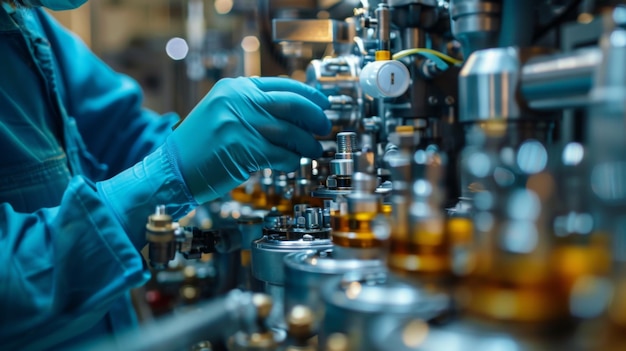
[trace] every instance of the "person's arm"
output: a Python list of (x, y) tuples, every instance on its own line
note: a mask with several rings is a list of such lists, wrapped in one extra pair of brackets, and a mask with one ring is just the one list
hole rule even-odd
[(80, 334), (102, 319), (113, 301), (130, 288), (143, 284), (148, 279), (148, 272), (143, 267), (142, 259), (124, 230), (91, 186), (82, 177), (76, 177), (71, 182), (59, 207), (42, 209), (33, 213), (18, 213), (7, 203), (0, 204), (0, 267), (0, 299), (2, 306), (0, 313), (0, 349), (44, 349)]
[(172, 127), (179, 119), (178, 115), (171, 113), (161, 116), (155, 112), (142, 107), (143, 95), (141, 88), (134, 79), (114, 71), (94, 54), (89, 49), (77, 36), (64, 28), (43, 10), (38, 10), (37, 13), (53, 49), (55, 57), (59, 65), (61, 90), (68, 115), (75, 118), (79, 129), (89, 152), (93, 154), (99, 162), (106, 164), (109, 168), (107, 178), (133, 165), (164, 142)]
[(58, 207), (39, 210), (33, 213), (18, 213), (7, 203), (0, 204), (0, 268), (0, 326), (0, 349), (44, 349), (79, 335), (100, 320), (108, 310), (112, 302), (130, 289), (144, 283), (150, 274), (144, 267), (139, 251), (145, 244), (145, 225), (149, 214), (160, 204), (168, 204), (168, 212), (178, 219), (195, 205), (171, 158), (163, 148), (159, 148), (137, 164), (110, 179), (93, 185), (81, 177), (73, 177)]

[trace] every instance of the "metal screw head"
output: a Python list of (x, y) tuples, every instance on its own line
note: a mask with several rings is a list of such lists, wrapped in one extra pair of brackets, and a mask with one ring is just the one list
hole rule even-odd
[(314, 320), (314, 316), (312, 311), (309, 307), (302, 305), (295, 305), (291, 310), (287, 318), (288, 330), (290, 334), (299, 337), (306, 337), (310, 335), (312, 326)]
[(428, 102), (430, 105), (434, 105), (438, 104), (438, 100), (437, 97), (433, 96), (429, 96), (428, 98)]
[(273, 302), (270, 296), (265, 294), (257, 293), (252, 296), (252, 301), (255, 306), (257, 310), (257, 316), (263, 319), (267, 318), (270, 314), (271, 310), (272, 310)]
[(182, 298), (189, 301), (194, 300), (199, 297), (199, 291), (197, 287), (189, 285), (186, 285), (180, 288), (180, 296), (181, 294)]
[(192, 279), (196, 277), (196, 271), (195, 267), (191, 266), (186, 266), (183, 270), (183, 276), (187, 279)]
[(349, 344), (348, 337), (344, 334), (338, 333), (334, 333), (329, 336), (327, 341), (326, 350), (331, 351), (344, 351), (348, 350), (349, 346)]

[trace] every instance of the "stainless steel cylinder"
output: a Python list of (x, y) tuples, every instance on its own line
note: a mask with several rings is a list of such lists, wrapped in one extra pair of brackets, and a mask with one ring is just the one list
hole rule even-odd
[(475, 51), (468, 59), (459, 76), (460, 122), (471, 122), (493, 120), (507, 120), (520, 118), (520, 108), (516, 99), (516, 91), (519, 80), (521, 66), (518, 49), (511, 47)]
[(354, 161), (351, 159), (336, 159), (330, 161), (331, 173), (335, 175), (346, 176), (352, 175), (354, 172)]
[(372, 175), (361, 172), (353, 173), (352, 182), (352, 186), (355, 192), (370, 193), (370, 194), (374, 193), (378, 185), (378, 181), (376, 177), (372, 176)]
[(422, 29), (413, 27), (409, 27), (404, 29), (403, 42), (403, 49), (409, 49), (423, 47), (427, 47), (426, 35), (426, 31)]
[(449, 304), (449, 299), (445, 295), (433, 294), (420, 290), (405, 282), (381, 272), (352, 272), (342, 276), (333, 278), (326, 282), (322, 288), (322, 297), (325, 304), (325, 314), (319, 336), (320, 345), (324, 345), (329, 336), (335, 333), (341, 333), (346, 334), (350, 343), (348, 349), (352, 351), (415, 350), (409, 343), (398, 342), (397, 338), (403, 341), (402, 332), (406, 326), (412, 323), (420, 323), (424, 325), (429, 320), (446, 310)]
[(451, 0), (450, 5), (450, 11), (452, 28), (452, 32), (456, 39), (460, 41), (462, 45), (464, 56), (468, 58), (473, 51), (497, 47), (501, 21), (500, 17), (501, 9), (501, 5), (495, 1), (473, 0)]
[(378, 43), (379, 43), (378, 50), (390, 50), (390, 42), (391, 28), (390, 11), (388, 5), (385, 3), (380, 3), (375, 11), (377, 20)]
[(385, 263), (379, 259), (362, 260), (358, 259), (335, 259), (332, 250), (308, 250), (287, 255), (284, 259), (285, 267), (285, 295), (284, 299), (285, 313), (289, 313), (291, 309), (298, 305), (309, 306), (316, 316), (312, 327), (316, 331), (323, 317), (323, 303), (320, 289), (329, 278), (339, 276), (348, 272), (361, 271), (382, 272), (386, 271)]
[(253, 273), (256, 278), (268, 283), (278, 285), (283, 285), (285, 281), (283, 262), (284, 257), (289, 254), (306, 250), (323, 250), (332, 248), (332, 244), (329, 239), (313, 240), (309, 241), (301, 240), (279, 240), (266, 237), (253, 241), (252, 250)]
[(264, 283), (264, 291), (271, 296), (274, 302), (274, 307), (269, 320), (270, 325), (282, 328), (286, 327), (284, 320), (284, 307), (283, 309), (285, 277), (284, 257), (292, 253), (310, 250), (326, 250), (332, 248), (332, 243), (329, 239), (293, 240), (285, 240), (275, 239), (265, 236), (253, 242), (251, 253), (252, 269), (253, 276)]
[(365, 213), (376, 213), (379, 207), (380, 197), (374, 194), (360, 193), (352, 194), (347, 196), (347, 207), (348, 213), (352, 214)]

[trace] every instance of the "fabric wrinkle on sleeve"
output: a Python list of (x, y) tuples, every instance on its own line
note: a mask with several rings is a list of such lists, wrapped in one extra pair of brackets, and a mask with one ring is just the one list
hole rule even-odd
[(166, 205), (166, 212), (176, 220), (180, 218), (197, 206), (197, 202), (193, 199), (171, 155), (162, 146), (134, 166), (110, 179), (97, 183), (97, 188), (124, 228), (134, 245), (139, 250), (146, 244), (145, 233), (145, 225), (149, 215), (154, 213), (156, 206), (161, 205)]
[(0, 205), (0, 263), (7, 268), (0, 271), (0, 301), (5, 301), (0, 319), (0, 349), (33, 349), (56, 344), (73, 337), (90, 328), (106, 314), (112, 302), (130, 289), (145, 283), (150, 278), (142, 258), (115, 217), (99, 197), (94, 188), (83, 177), (73, 177), (59, 207), (43, 209), (31, 214), (17, 213), (6, 203)]

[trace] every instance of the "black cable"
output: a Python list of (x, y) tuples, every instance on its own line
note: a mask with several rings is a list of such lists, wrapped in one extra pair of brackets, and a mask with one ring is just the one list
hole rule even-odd
[(576, 12), (578, 7), (582, 2), (582, 0), (572, 0), (562, 12), (557, 15), (547, 23), (540, 27), (536, 30), (531, 41), (535, 42), (540, 39), (548, 33), (552, 29), (560, 24)]

